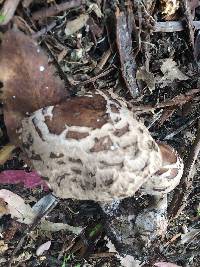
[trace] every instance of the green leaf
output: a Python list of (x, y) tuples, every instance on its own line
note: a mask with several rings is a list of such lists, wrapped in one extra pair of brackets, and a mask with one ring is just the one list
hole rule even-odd
[(200, 216), (200, 208), (198, 208), (197, 211), (197, 216)]
[(68, 260), (70, 260), (72, 256), (72, 254), (70, 254), (66, 257), (65, 255), (64, 258), (64, 259), (61, 267), (66, 267), (66, 262), (67, 264)]
[(102, 224), (97, 224), (91, 231), (89, 234), (89, 237), (93, 237), (95, 235), (101, 230), (102, 226)]
[(0, 23), (4, 22), (6, 18), (6, 16), (0, 13)]

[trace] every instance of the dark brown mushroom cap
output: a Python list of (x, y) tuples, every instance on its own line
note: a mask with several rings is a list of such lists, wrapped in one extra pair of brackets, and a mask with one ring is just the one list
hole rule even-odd
[(110, 92), (95, 91), (82, 97), (77, 97), (66, 100), (62, 104), (41, 109), (32, 114), (32, 116), (23, 120), (21, 134), (24, 149), (36, 170), (44, 177), (48, 180), (49, 185), (57, 196), (63, 198), (70, 198), (100, 201), (108, 201), (127, 197), (133, 195), (150, 176), (160, 169), (162, 163), (161, 154), (158, 146), (152, 138), (145, 126), (133, 117), (132, 112), (127, 108), (126, 103)]

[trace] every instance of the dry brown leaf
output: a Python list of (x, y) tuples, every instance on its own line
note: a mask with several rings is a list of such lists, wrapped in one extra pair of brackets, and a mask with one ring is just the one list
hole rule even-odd
[(178, 9), (179, 9), (180, 5), (180, 0), (161, 0), (160, 3), (161, 7), (160, 8), (164, 19), (167, 20), (172, 20), (176, 18), (176, 14)]
[(3, 215), (8, 213), (8, 210), (6, 202), (1, 198), (0, 199), (0, 217)]
[(16, 130), (20, 127), (22, 118), (26, 115), (40, 108), (58, 103), (65, 98), (68, 94), (64, 87), (64, 84), (59, 77), (55, 77), (55, 68), (51, 65), (48, 64), (48, 58), (34, 40), (19, 31), (8, 31), (4, 36), (0, 50), (0, 59), (1, 57), (0, 66), (1, 71), (0, 74), (0, 79), (3, 83), (4, 86), (3, 91), (4, 113), (5, 123), (7, 127), (8, 133), (12, 143), (17, 144), (16, 137)]
[(3, 254), (7, 249), (8, 251), (8, 244), (5, 244), (4, 240), (0, 240), (0, 254)]
[(87, 14), (81, 14), (80, 16), (75, 19), (68, 22), (67, 22), (65, 30), (65, 34), (66, 36), (70, 36), (78, 31), (83, 28), (86, 24), (89, 18), (89, 15)]

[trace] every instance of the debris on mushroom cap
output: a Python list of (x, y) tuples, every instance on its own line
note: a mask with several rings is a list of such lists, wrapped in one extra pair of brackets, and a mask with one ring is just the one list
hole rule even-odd
[(159, 146), (162, 156), (163, 162), (162, 164), (162, 168), (153, 175), (142, 185), (142, 189), (141, 190), (148, 194), (153, 195), (160, 195), (165, 194), (173, 190), (179, 183), (183, 173), (183, 169), (184, 165), (182, 160), (176, 151), (170, 146), (166, 144), (159, 144)]
[(162, 160), (160, 150), (145, 126), (133, 117), (133, 113), (127, 109), (126, 103), (110, 92), (95, 91), (84, 96), (71, 98), (59, 105), (44, 108), (37, 111), (27, 118), (22, 121), (22, 131), (21, 135), (23, 147), (36, 170), (47, 180), (55, 195), (62, 198), (73, 198), (85, 200), (106, 201), (124, 198), (133, 195), (151, 175), (161, 168)]

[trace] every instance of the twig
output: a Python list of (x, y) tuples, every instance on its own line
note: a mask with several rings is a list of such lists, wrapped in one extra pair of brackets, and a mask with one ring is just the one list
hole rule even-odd
[(95, 253), (90, 255), (89, 258), (93, 259), (98, 258), (104, 258), (113, 257), (117, 255), (117, 252), (104, 252), (100, 253)]
[(12, 18), (15, 12), (20, 1), (21, 0), (9, 0), (5, 1), (4, 5), (1, 11), (0, 12), (1, 17), (2, 19), (0, 21), (0, 25), (6, 25)]
[(189, 36), (190, 40), (191, 43), (193, 48), (194, 48), (194, 27), (192, 17), (191, 10), (189, 6), (188, 0), (183, 0), (182, 3), (184, 11), (184, 15), (186, 19), (189, 32)]
[(53, 16), (57, 15), (58, 14), (63, 11), (65, 11), (72, 8), (79, 7), (80, 7), (85, 4), (85, 1), (83, 0), (72, 0), (63, 3), (51, 6), (48, 8), (43, 8), (38, 11), (37, 11), (32, 14), (32, 18), (35, 20), (38, 20)]
[(101, 59), (97, 65), (94, 70), (94, 74), (98, 74), (102, 71), (104, 66), (107, 62), (109, 58), (110, 57), (112, 52), (111, 49), (109, 49), (103, 54)]
[(26, 229), (23, 236), (22, 237), (12, 253), (11, 257), (8, 264), (8, 267), (11, 267), (14, 257), (19, 250), (22, 246), (26, 238), (29, 234), (32, 231), (36, 228), (41, 221), (42, 217), (43, 218), (49, 214), (52, 209), (58, 204), (59, 200), (55, 197), (53, 195), (49, 194), (49, 196), (52, 195), (51, 202), (46, 205), (48, 206), (43, 206), (42, 208), (36, 217), (34, 222), (29, 226)]
[(59, 75), (64, 81), (66, 88), (68, 88), (68, 89), (73, 95), (73, 89), (74, 89), (70, 82), (69, 81), (66, 74), (65, 74), (57, 60), (55, 55), (53, 53), (51, 49), (50, 48), (50, 47), (46, 41), (43, 42), (49, 54), (50, 54), (54, 61), (56, 67), (57, 67)]
[[(185, 27), (183, 22), (181, 21), (168, 21), (164, 22), (156, 22), (154, 26), (153, 32), (174, 32), (181, 31), (185, 30)], [(199, 30), (200, 28), (200, 21), (193, 21), (193, 23), (195, 30)]]
[(164, 137), (164, 140), (169, 140), (171, 139), (179, 133), (183, 131), (184, 130), (193, 123), (195, 123), (193, 122), (200, 118), (200, 114), (198, 114), (194, 119), (194, 117), (185, 122), (183, 125), (174, 131), (168, 134)]
[(101, 78), (107, 75), (114, 70), (113, 69), (112, 67), (111, 67), (109, 67), (97, 75), (88, 79), (89, 80), (81, 81), (76, 82), (78, 81), (73, 81), (73, 85), (76, 86), (81, 86), (91, 83), (93, 83), (100, 78)]
[(50, 31), (57, 25), (56, 21), (53, 21), (51, 24), (47, 25), (41, 29), (41, 30), (37, 32), (32, 34), (32, 38), (37, 39), (43, 35)]
[(158, 103), (155, 107), (157, 108), (161, 108), (170, 107), (179, 106), (179, 107), (190, 101), (194, 99), (195, 95), (197, 95), (199, 93), (199, 89), (191, 89), (190, 91), (185, 94), (180, 94), (174, 97), (173, 99), (167, 100), (163, 102)]
[(163, 113), (163, 110), (162, 109), (156, 113), (153, 117), (151, 121), (150, 119), (150, 123), (149, 121), (147, 128), (150, 129), (155, 123), (155, 122), (159, 120)]
[(192, 190), (192, 186), (194, 174), (194, 165), (198, 156), (200, 149), (200, 127), (199, 125), (197, 132), (196, 138), (193, 144), (190, 152), (186, 162), (183, 175), (180, 182), (179, 186), (175, 189), (173, 197), (168, 210), (169, 217), (172, 218), (179, 216), (179, 215), (187, 205), (187, 200)]

